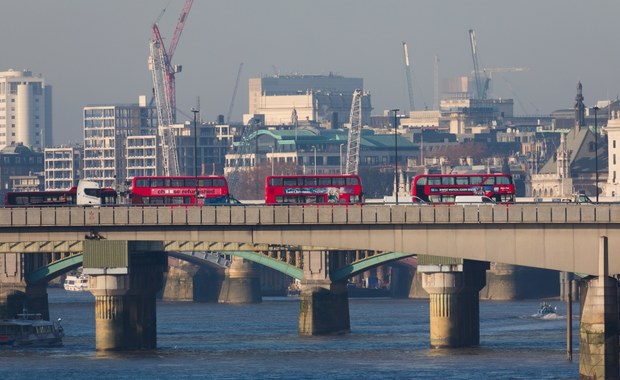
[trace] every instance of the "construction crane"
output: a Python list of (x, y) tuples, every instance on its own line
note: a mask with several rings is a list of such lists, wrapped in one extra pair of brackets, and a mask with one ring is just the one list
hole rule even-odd
[(185, 4), (177, 23), (167, 52), (157, 23), (160, 17), (152, 26), (153, 36), (150, 46), (149, 68), (152, 72), (152, 76), (158, 123), (158, 131), (161, 141), (163, 174), (167, 176), (180, 175), (175, 136), (171, 129), (176, 120), (176, 105), (175, 74), (181, 71), (181, 66), (172, 65), (171, 61), (193, 2), (193, 0), (186, 0)]
[(488, 78), (483, 84), (480, 77), (480, 73), (476, 45), (476, 39), (474, 30), (470, 28), (469, 32), (471, 49), (474, 68), (474, 74), (476, 89), (476, 95), (478, 99), (486, 99), (486, 89), (488, 86)]
[(235, 83), (234, 89), (229, 107), (226, 119), (226, 123), (230, 125), (230, 121), (235, 101), (237, 91), (240, 77), (242, 71), (243, 63), (242, 61), (239, 66), (237, 75)]
[(499, 67), (497, 68), (483, 68), (482, 71), (484, 73), (485, 83), (485, 95), (488, 97), (491, 90), (491, 86), (493, 82), (493, 74), (498, 73), (505, 81), (506, 79), (500, 73), (517, 72), (524, 72), (530, 69), (527, 67)]
[[(241, 131), (239, 140), (237, 146), (237, 148), (234, 153), (235, 155), (233, 168), (229, 172), (227, 178), (229, 189), (237, 189), (240, 181), (240, 173), (247, 170), (250, 160), (248, 159), (251, 155), (253, 146), (251, 142), (252, 136), (256, 132), (258, 131), (260, 125), (260, 121), (255, 118), (251, 118), (246, 125), (243, 126)], [(255, 135), (254, 138), (258, 138)], [(256, 169), (258, 169), (257, 165)]]
[(409, 56), (406, 42), (402, 42), (404, 51), (404, 58), (405, 68), (404, 66), (405, 71), (408, 89), (409, 101), (409, 110), (414, 112), (414, 96), (412, 83), (411, 72), (409, 61)]
[(345, 174), (358, 174), (360, 144), (361, 140), (362, 122), (362, 93), (360, 89), (356, 89), (353, 94), (350, 118), (350, 127), (348, 135), (346, 164), (345, 169)]
[(437, 54), (435, 54), (434, 57), (434, 107), (435, 111), (440, 109), (439, 94), (439, 62), (440, 62), (439, 58)]
[(527, 67), (501, 67), (497, 68), (483, 68), (482, 71), (489, 74), (489, 78), (490, 76), (491, 78), (493, 73), (516, 72), (524, 72), (529, 70), (529, 68)]

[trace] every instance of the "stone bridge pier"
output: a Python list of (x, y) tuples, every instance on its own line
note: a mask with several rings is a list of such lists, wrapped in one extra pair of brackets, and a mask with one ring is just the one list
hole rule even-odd
[(90, 274), (89, 289), (95, 297), (96, 348), (99, 351), (150, 349), (156, 348), (156, 295), (163, 285), (163, 273), (167, 266), (163, 245), (159, 242), (90, 240), (84, 242), (84, 273)]
[(604, 236), (599, 239), (599, 277), (592, 276), (584, 281), (581, 290), (581, 298), (580, 347), (579, 352), (580, 356), (579, 369), (580, 379), (596, 380), (605, 379), (620, 379), (619, 356), (619, 346), (618, 281), (614, 278), (609, 276), (608, 259), (608, 238)]
[(235, 256), (232, 256), (231, 266), (224, 271), (224, 278), (220, 290), (218, 300), (219, 303), (239, 304), (252, 303), (260, 303), (262, 300), (259, 273), (254, 267), (254, 263), (243, 258)]
[(479, 293), (486, 283), (486, 271), (489, 267), (489, 263), (469, 260), (463, 260), (459, 263), (448, 263), (451, 259), (438, 259), (443, 263), (432, 264), (433, 260), (437, 258), (419, 256), (418, 261), (418, 271), (423, 274), (422, 282), (423, 288), (429, 293), (430, 309), (430, 348), (448, 348), (476, 346), (480, 344), (479, 300)]
[(21, 253), (0, 253), (0, 318), (15, 318), (17, 313), (22, 313), (24, 309), (31, 313), (40, 313), (44, 319), (49, 319), (49, 310), (47, 288), (47, 282), (36, 284), (28, 284), (26, 278), (29, 273), (43, 266), (47, 265), (44, 255), (29, 254)]
[(303, 251), (304, 275), (301, 285), (299, 323), (299, 335), (307, 336), (350, 333), (350, 321), (348, 297), (348, 293), (346, 281), (333, 282), (330, 278), (330, 274), (337, 262), (336, 257), (338, 253), (327, 251)]

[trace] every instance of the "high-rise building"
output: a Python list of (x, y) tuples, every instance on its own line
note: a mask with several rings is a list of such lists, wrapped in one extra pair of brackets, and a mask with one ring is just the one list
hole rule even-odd
[[(94, 105), (83, 108), (84, 154), (83, 178), (89, 180), (96, 181), (100, 186), (117, 188), (131, 178), (128, 174), (128, 165), (134, 170), (140, 170), (136, 161), (128, 162), (128, 154), (134, 154), (131, 150), (137, 144), (143, 144), (139, 141), (133, 141), (132, 146), (128, 146), (128, 138), (132, 136), (157, 136), (157, 120), (155, 107), (146, 105), (146, 97), (140, 97), (140, 102), (136, 104)], [(156, 148), (149, 153), (151, 160), (157, 160)], [(150, 166), (149, 157), (143, 156), (144, 151), (139, 155)]]
[(45, 190), (67, 190), (74, 186), (77, 186), (82, 173), (83, 155), (83, 147), (56, 147), (54, 148), (48, 148), (44, 149), (45, 174)]
[(34, 76), (31, 71), (10, 71), (0, 72), (0, 149), (20, 143), (35, 148), (43, 148), (52, 145), (51, 112), (51, 86), (45, 85), (44, 80), (41, 76)]
[[(331, 75), (280, 75), (256, 78), (250, 78), (249, 83), (249, 115), (263, 114), (266, 125), (274, 125), (291, 124), (292, 111), (295, 110), (299, 120), (319, 123), (328, 122), (332, 124), (331, 128), (339, 128), (340, 124), (349, 122), (353, 94), (356, 89), (363, 90), (363, 78), (347, 78), (342, 76), (330, 74)], [(362, 98), (362, 124), (369, 124), (371, 109), (370, 94), (365, 93)]]

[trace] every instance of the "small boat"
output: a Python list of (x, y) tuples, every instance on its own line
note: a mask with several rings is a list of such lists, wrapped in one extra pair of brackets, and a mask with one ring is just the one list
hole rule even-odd
[(88, 291), (88, 275), (80, 274), (81, 275), (74, 274), (70, 274), (66, 276), (63, 286), (65, 290), (70, 291)]
[(301, 292), (301, 284), (299, 280), (295, 279), (295, 281), (288, 286), (287, 291), (287, 296), (295, 297), (296, 296), (300, 296)]
[(62, 339), (64, 336), (64, 332), (63, 328), (60, 324), (60, 317), (57, 322), (52, 322), (42, 319), (42, 315), (24, 312), (17, 315), (17, 319), (0, 319), (0, 346), (58, 346), (62, 345)]
[(536, 314), (536, 316), (542, 318), (557, 314), (557, 307), (553, 306), (546, 302), (542, 302)]

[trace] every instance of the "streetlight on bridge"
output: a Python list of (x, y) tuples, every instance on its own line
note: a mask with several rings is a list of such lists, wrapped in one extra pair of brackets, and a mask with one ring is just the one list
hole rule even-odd
[(339, 146), (339, 162), (340, 166), (339, 167), (341, 176), (343, 173), (342, 156), (342, 150), (344, 143), (341, 143)]
[(596, 199), (596, 203), (600, 202), (599, 201), (599, 191), (598, 184), (599, 180), (598, 171), (598, 141), (597, 118), (597, 112), (600, 108), (596, 106), (593, 108), (595, 117), (594, 121), (595, 143), (595, 185)]
[(395, 159), (395, 187), (394, 191), (395, 195), (395, 204), (398, 205), (399, 178), (398, 175), (398, 160), (397, 137), (397, 113), (400, 109), (393, 109), (391, 110), (394, 114), (394, 139), (395, 147), (394, 145)]
[(191, 111), (193, 114), (194, 137), (194, 160), (195, 190), (195, 202), (197, 205), (199, 196), (198, 187), (198, 162), (197, 139), (197, 114), (199, 111), (198, 109), (192, 108)]
[(314, 155), (314, 175), (318, 174), (317, 173), (317, 150), (316, 146), (312, 146), (312, 148)]

